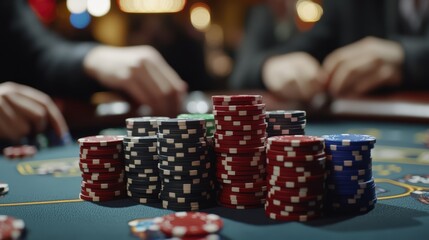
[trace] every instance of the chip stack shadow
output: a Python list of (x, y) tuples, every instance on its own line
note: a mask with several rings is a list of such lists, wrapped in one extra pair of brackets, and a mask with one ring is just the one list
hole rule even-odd
[(160, 202), (159, 198), (160, 186), (160, 180), (158, 168), (157, 136), (158, 128), (158, 120), (162, 120), (169, 119), (166, 117), (138, 117), (136, 118), (130, 118), (126, 119), (127, 137), (125, 137), (123, 142), (125, 157), (125, 174), (127, 191), (127, 195), (133, 200), (143, 204)]
[(182, 211), (194, 211), (213, 206), (214, 200), (214, 165), (208, 155), (207, 143), (205, 138), (206, 134), (206, 122), (202, 119), (170, 119), (157, 122), (159, 130), (158, 137), (159, 169), (161, 180), (161, 188), (160, 197), (163, 208)]
[(214, 137), (215, 141), (215, 150), (217, 157), (216, 170), (216, 175), (219, 185), (218, 204), (225, 207), (239, 209), (257, 208), (262, 206), (266, 201), (265, 162), (265, 151), (266, 129), (267, 125), (265, 121), (265, 105), (262, 101), (262, 96), (258, 95), (233, 95), (231, 96), (220, 95), (212, 97), (216, 130)]
[(113, 200), (125, 197), (124, 169), (122, 145), (123, 137), (121, 136), (110, 136), (98, 135), (77, 139), (80, 146), (80, 155), (79, 166), (82, 173), (82, 178), (80, 198), (84, 200), (96, 202)]

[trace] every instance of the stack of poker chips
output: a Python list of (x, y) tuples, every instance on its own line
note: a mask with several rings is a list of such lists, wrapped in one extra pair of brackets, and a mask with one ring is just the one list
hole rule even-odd
[(124, 139), (123, 143), (124, 147), (125, 174), (127, 190), (127, 195), (134, 200), (142, 204), (159, 202), (159, 196), (160, 186), (158, 166), (157, 138), (158, 126), (158, 120), (169, 119), (166, 117), (137, 117), (126, 119), (127, 135)]
[(272, 136), (291, 135), (305, 135), (306, 117), (306, 112), (299, 110), (292, 110), (288, 111), (284, 110), (279, 110), (275, 111), (266, 111), (267, 131), (266, 129), (268, 138)]
[(321, 136), (325, 139), (327, 158), (327, 166), (328, 174), (326, 182), (327, 191), (326, 206), (331, 212), (350, 213), (354, 214), (367, 212), (373, 209), (377, 200), (374, 180), (372, 176), (372, 163), (371, 150), (374, 146), (376, 141), (375, 137), (369, 135), (349, 134), (338, 134), (334, 135), (327, 135)]
[(215, 124), (214, 115), (212, 114), (181, 114), (176, 117), (179, 119), (204, 119), (206, 123), (205, 125), (206, 127), (206, 136), (209, 137), (213, 136), (215, 131)]
[(158, 141), (159, 165), (159, 171), (161, 179), (161, 188), (160, 197), (163, 207), (167, 209), (189, 211), (193, 211), (212, 206), (214, 201), (213, 191), (215, 186), (213, 176), (213, 164), (208, 156), (207, 145), (205, 138), (206, 131), (205, 124), (205, 120), (199, 119), (170, 119), (157, 122), (159, 126)]
[(79, 166), (82, 173), (82, 179), (80, 198), (84, 200), (96, 202), (114, 200), (125, 196), (124, 170), (122, 146), (123, 136), (109, 136), (99, 135), (77, 139), (80, 146), (80, 157)]
[(324, 142), (323, 138), (308, 136), (275, 136), (267, 139), (267, 170), (268, 194), (267, 201), (265, 205), (265, 212), (268, 217), (272, 219), (286, 221), (307, 221), (318, 217), (322, 214), (323, 208), (323, 204), (325, 172), (325, 163), (326, 157), (324, 151)]
[(225, 207), (240, 209), (254, 208), (261, 207), (265, 202), (266, 194), (265, 171), (265, 145), (266, 135), (265, 106), (262, 102), (262, 96), (258, 95), (236, 95), (232, 96), (212, 96), (216, 130), (214, 137), (215, 141), (215, 150), (217, 157), (217, 171), (216, 175), (219, 185), (218, 204)]
[(124, 141), (123, 141), (125, 157), (124, 161), (125, 163), (125, 173), (127, 192), (127, 196), (142, 204), (159, 202), (158, 194), (159, 196), (160, 187), (158, 166), (158, 156), (156, 144), (157, 140), (157, 136), (148, 136), (146, 137), (124, 137)]

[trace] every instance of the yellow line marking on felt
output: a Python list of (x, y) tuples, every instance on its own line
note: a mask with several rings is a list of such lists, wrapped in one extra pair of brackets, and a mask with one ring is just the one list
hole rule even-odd
[(66, 203), (72, 203), (81, 202), (84, 200), (78, 199), (69, 199), (67, 200), (53, 200), (47, 201), (29, 202), (12, 203), (8, 203), (0, 204), (0, 207), (7, 207), (20, 206), (39, 205), (53, 204)]

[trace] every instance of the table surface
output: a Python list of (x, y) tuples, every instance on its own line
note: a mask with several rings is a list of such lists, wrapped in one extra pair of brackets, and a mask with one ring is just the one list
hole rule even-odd
[[(307, 135), (319, 135), (337, 133), (360, 133), (371, 134), (377, 137), (377, 143), (373, 153), (373, 171), (377, 182), (378, 202), (375, 209), (367, 214), (355, 216), (330, 216), (306, 223), (273, 221), (264, 216), (263, 209), (245, 210), (235, 210), (218, 207), (211, 208), (203, 211), (218, 214), (223, 218), (225, 225), (221, 233), (223, 239), (357, 239), (412, 239), (427, 236), (429, 232), (429, 206), (410, 196), (410, 192), (417, 190), (429, 190), (429, 149), (423, 144), (429, 125), (404, 123), (340, 121), (338, 122), (309, 122), (306, 128)], [(0, 213), (15, 216), (24, 220), (28, 230), (27, 239), (133, 239), (127, 224), (129, 220), (140, 218), (149, 218), (164, 215), (173, 212), (157, 207), (151, 207), (135, 203), (126, 199), (102, 203), (85, 202), (78, 199), (81, 178), (77, 167), (78, 155), (78, 145), (41, 150), (32, 160), (12, 161), (0, 157), (0, 180), (9, 184), (10, 192), (0, 200)], [(75, 166), (68, 174), (52, 175), (38, 175), (33, 172), (36, 166), (51, 163), (69, 163)]]

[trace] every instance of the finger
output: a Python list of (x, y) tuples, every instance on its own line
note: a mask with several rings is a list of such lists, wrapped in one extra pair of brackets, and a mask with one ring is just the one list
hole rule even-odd
[(17, 142), (24, 136), (29, 133), (30, 129), (26, 122), (10, 105), (7, 100), (6, 101), (3, 97), (0, 101), (1, 108), (0, 109), (0, 113), (1, 125), (0, 127), (1, 135), (7, 139)]
[(360, 81), (354, 86), (353, 90), (350, 94), (354, 96), (358, 96), (363, 95), (377, 88), (381, 84), (381, 80), (382, 76), (381, 76), (379, 71), (371, 71), (366, 75), (361, 78), (365, 80)]
[(21, 115), (22, 115), (33, 128), (36, 133), (41, 132), (46, 129), (47, 123), (47, 113), (44, 107), (38, 103), (28, 98), (21, 95), (9, 95), (5, 97), (10, 105)]
[(144, 67), (145, 72), (149, 77), (145, 82), (146, 85), (151, 92), (154, 93), (153, 96), (156, 101), (158, 106), (157, 110), (165, 114), (171, 114), (177, 112), (179, 99), (177, 98), (180, 94), (167, 77), (163, 73), (160, 69), (151, 62), (148, 62)]
[[(134, 79), (127, 83), (124, 90), (136, 101), (140, 104), (146, 105), (150, 107), (152, 112), (152, 110), (154, 103), (154, 102), (150, 96), (150, 91), (147, 90), (140, 82), (140, 80)], [(133, 77), (136, 78), (138, 77)]]
[(65, 120), (63, 116), (60, 111), (50, 97), (43, 93), (35, 89), (21, 85), (19, 87), (19, 94), (28, 98), (38, 103), (45, 108), (47, 115), (48, 122), (50, 123), (57, 135), (61, 138), (65, 137), (69, 135), (69, 130)]

